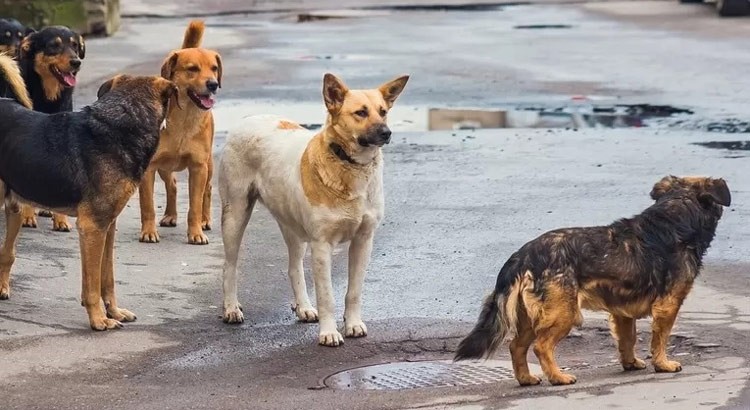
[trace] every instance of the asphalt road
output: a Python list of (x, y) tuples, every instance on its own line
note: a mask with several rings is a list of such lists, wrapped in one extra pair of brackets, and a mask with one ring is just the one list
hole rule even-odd
[[(749, 20), (717, 20), (710, 7), (653, 1), (589, 4), (516, 6), (487, 11), (383, 11), (367, 16), (297, 24), (294, 13), (209, 16), (205, 44), (222, 52), (226, 75), (215, 112), (217, 120), (216, 155), (220, 154), (226, 130), (242, 115), (269, 112), (288, 115), (301, 122), (321, 121), (320, 84), (323, 72), (334, 71), (354, 87), (372, 87), (403, 72), (413, 76), (392, 114), (397, 132), (385, 152), (386, 218), (378, 232), (364, 293), (364, 317), (371, 334), (335, 349), (316, 346), (316, 325), (298, 324), (289, 307), (292, 296), (285, 272), (286, 251), (274, 220), (261, 208), (254, 215), (242, 246), (240, 297), (247, 321), (239, 327), (221, 323), (220, 273), (223, 253), (218, 228), (209, 233), (209, 246), (186, 245), (187, 178), (180, 176), (178, 228), (162, 228), (160, 244), (139, 244), (138, 200), (134, 198), (119, 220), (116, 253), (119, 303), (138, 314), (138, 321), (114, 332), (91, 333), (79, 302), (80, 282), (77, 235), (52, 232), (50, 220), (23, 231), (14, 270), (11, 300), (0, 302), (0, 396), (6, 409), (91, 408), (164, 409), (209, 408), (295, 409), (452, 408), (637, 408), (641, 409), (744, 408), (750, 404), (747, 337), (750, 332), (749, 232), (744, 222), (750, 215), (747, 151), (714, 150), (693, 143), (747, 140), (747, 135), (696, 131), (693, 125), (750, 115), (750, 78), (745, 71), (750, 61)], [(557, 227), (605, 224), (648, 207), (650, 186), (665, 174), (699, 174), (725, 177), (733, 193), (733, 204), (722, 220), (702, 276), (680, 314), (670, 350), (686, 370), (675, 375), (621, 372), (602, 314), (587, 314), (584, 326), (561, 344), (559, 361), (579, 377), (576, 386), (520, 388), (513, 381), (467, 386), (384, 391), (332, 389), (326, 376), (355, 367), (390, 362), (447, 359), (475, 319), (482, 296), (493, 286), (497, 270), (510, 253), (541, 232)], [(518, 129), (424, 132), (427, 107), (565, 104), (578, 93), (598, 97), (600, 102), (670, 104), (695, 110), (680, 127), (568, 130)], [(164, 55), (180, 43), (186, 18), (129, 18), (114, 38), (90, 40), (76, 99), (78, 107), (91, 102), (99, 83), (116, 72), (157, 73)], [(338, 312), (343, 312), (346, 258), (340, 249), (334, 260), (334, 285)], [(177, 13), (139, 0), (127, 12)], [(532, 24), (563, 24), (570, 28), (526, 30), (513, 27)], [(640, 349), (645, 348), (649, 336), (647, 319), (639, 324)], [(229, 1), (215, 9), (193, 2), (198, 12), (218, 12), (235, 4)], [(158, 187), (157, 205), (163, 206), (163, 187)]]

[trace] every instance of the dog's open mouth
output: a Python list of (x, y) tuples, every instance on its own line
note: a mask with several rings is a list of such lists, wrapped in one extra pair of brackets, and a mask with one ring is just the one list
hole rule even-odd
[(54, 66), (50, 66), (50, 71), (60, 83), (67, 87), (74, 87), (77, 83), (76, 72), (63, 72)]
[(199, 107), (205, 110), (211, 109), (215, 102), (211, 94), (198, 94), (192, 90), (188, 90), (187, 93), (193, 102)]

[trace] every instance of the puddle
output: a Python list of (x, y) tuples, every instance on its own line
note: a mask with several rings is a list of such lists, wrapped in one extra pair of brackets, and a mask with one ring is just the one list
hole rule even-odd
[[(405, 390), (419, 388), (464, 386), (494, 383), (504, 380), (514, 380), (512, 363), (508, 361), (488, 360), (475, 362), (427, 361), (399, 362), (368, 366), (352, 369), (337, 373), (327, 377), (324, 381), (325, 385), (331, 388), (341, 390)], [(537, 365), (529, 363), (531, 373), (540, 373), (541, 369)]]
[(402, 5), (393, 5), (375, 6), (363, 7), (363, 9), (378, 10), (414, 11), (489, 11), (501, 9), (507, 7), (528, 5), (532, 2), (524, 1), (522, 2), (508, 2), (486, 3), (443, 4), (424, 4)]
[(750, 141), (744, 140), (746, 141), (720, 141), (698, 142), (692, 144), (712, 149), (718, 149), (728, 151), (727, 155), (723, 156), (726, 158), (745, 158), (748, 156), (743, 153), (736, 152), (738, 151), (750, 151)]
[(512, 28), (516, 29), (569, 29), (573, 27), (572, 25), (564, 24), (533, 24), (529, 25), (517, 25)]

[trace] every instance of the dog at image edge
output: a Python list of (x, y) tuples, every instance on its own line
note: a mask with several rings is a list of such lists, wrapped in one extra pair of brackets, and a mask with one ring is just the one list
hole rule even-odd
[[(85, 43), (82, 36), (64, 26), (50, 26), (37, 31), (30, 30), (21, 43), (18, 55), (18, 61), (28, 91), (33, 103), (33, 110), (49, 114), (63, 112), (69, 112), (73, 110), (73, 92), (77, 82), (77, 74), (85, 57)], [(44, 210), (39, 210), (39, 216), (52, 216), (53, 230), (57, 231), (68, 232), (72, 227), (65, 215)], [(37, 221), (33, 207), (25, 205), (22, 207), (23, 227), (37, 227)], [(54, 147), (50, 155), (58, 155)]]
[(171, 106), (167, 121), (168, 127), (163, 130), (158, 148), (139, 188), (141, 219), (140, 242), (159, 243), (154, 205), (154, 191), (155, 175), (157, 171), (165, 184), (167, 202), (164, 216), (159, 223), (163, 227), (175, 227), (177, 223), (177, 185), (174, 173), (187, 169), (189, 176), (189, 205), (187, 221), (188, 244), (208, 245), (208, 238), (203, 231), (211, 229), (211, 182), (213, 171), (213, 155), (214, 121), (211, 109), (214, 104), (214, 96), (221, 86), (222, 74), (222, 62), (218, 53), (212, 50), (200, 48), (205, 27), (202, 21), (197, 20), (190, 23), (184, 35), (182, 49), (172, 51), (165, 60), (161, 69), (161, 76), (177, 84), (180, 90), (180, 101), (185, 102), (180, 106)]
[[(228, 136), (219, 168), (219, 186), (222, 204), (222, 225), (225, 260), (223, 272), (224, 322), (241, 323), (244, 319), (237, 297), (237, 260), (241, 240), (256, 201), (263, 203), (278, 223), (288, 248), (289, 262), (288, 271), (295, 299), (294, 309), (299, 320), (306, 322), (320, 321), (319, 343), (326, 346), (339, 346), (344, 339), (337, 329), (331, 277), (331, 259), (334, 245), (349, 241), (349, 271), (344, 314), (345, 336), (360, 337), (367, 335), (367, 329), (361, 318), (361, 296), (365, 273), (371, 254), (374, 234), (384, 213), (384, 203), (382, 181), (383, 165), (382, 146), (390, 142), (391, 132), (386, 123), (387, 114), (407, 83), (409, 76), (403, 76), (370, 90), (351, 90), (333, 74), (325, 74), (322, 94), (328, 113), (324, 128), (316, 135), (297, 124), (274, 116), (258, 116), (249, 118)], [(308, 242), (312, 252), (313, 274), (318, 311), (313, 308), (307, 293), (302, 263)]]
[(610, 313), (610, 326), (619, 351), (620, 361), (625, 370), (643, 370), (647, 365), (635, 354), (636, 332), (636, 319), (652, 316), (651, 361), (657, 372), (677, 372), (682, 370), (680, 363), (667, 359), (666, 348), (670, 333), (680, 308), (702, 266), (702, 259), (710, 245), (724, 207), (731, 204), (731, 193), (723, 179), (667, 176), (655, 184), (651, 192), (655, 203), (638, 215), (617, 221), (607, 226), (561, 229), (548, 232), (527, 243), (510, 257), (499, 272), (494, 292), (486, 298), (476, 326), (459, 345), (455, 360), (487, 358), (505, 341), (510, 341), (510, 352), (516, 379), (522, 385), (540, 384), (540, 378), (530, 373), (527, 362), (527, 352), (532, 343), (545, 376), (554, 386), (576, 383), (573, 375), (562, 373), (555, 360), (554, 353), (557, 343), (565, 337), (573, 327), (582, 324), (580, 308), (604, 311)]
[[(171, 101), (177, 97), (177, 86), (162, 77), (135, 77), (120, 75), (106, 82), (98, 89), (99, 100), (77, 112), (46, 114), (31, 110), (32, 105), (15, 62), (7, 56), (0, 56), (0, 77), (5, 78), (16, 99), (0, 99), (0, 157), (5, 158), (0, 163), (0, 198), (5, 206), (5, 239), (0, 250), (0, 299), (8, 299), (10, 295), (10, 272), (15, 260), (16, 244), (21, 226), (20, 204), (27, 203), (76, 217), (82, 260), (82, 304), (87, 311), (91, 328), (101, 330), (120, 327), (122, 322), (136, 320), (133, 313), (118, 306), (115, 295), (114, 262), (114, 241), (116, 229), (116, 219), (134, 192), (158, 144), (159, 132)], [(55, 147), (59, 155), (44, 155)]]

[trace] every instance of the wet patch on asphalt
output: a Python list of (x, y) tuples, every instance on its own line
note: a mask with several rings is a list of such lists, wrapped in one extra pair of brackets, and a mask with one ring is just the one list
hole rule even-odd
[(724, 155), (724, 158), (745, 158), (749, 156), (741, 151), (750, 151), (750, 141), (746, 140), (742, 141), (719, 141), (697, 142), (692, 144), (712, 149), (717, 149), (727, 151), (727, 155)]

